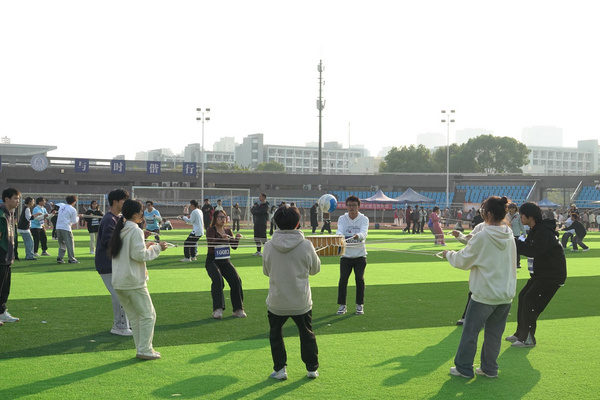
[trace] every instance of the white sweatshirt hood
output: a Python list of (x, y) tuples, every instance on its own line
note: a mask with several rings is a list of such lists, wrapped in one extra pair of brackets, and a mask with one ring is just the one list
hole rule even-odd
[(514, 242), (514, 238), (512, 230), (507, 226), (503, 225), (501, 226), (487, 225), (485, 229), (480, 233), (486, 235), (491, 242), (495, 246), (500, 250), (505, 250), (510, 243)]
[(283, 253), (287, 253), (295, 248), (305, 240), (303, 232), (299, 230), (276, 230), (273, 235), (270, 241), (275, 248), (279, 251)]

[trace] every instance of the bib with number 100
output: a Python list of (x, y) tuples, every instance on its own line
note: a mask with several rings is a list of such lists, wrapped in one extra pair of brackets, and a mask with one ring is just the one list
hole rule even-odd
[(215, 247), (215, 259), (229, 259), (230, 257), (230, 248), (229, 246), (225, 246), (223, 247)]

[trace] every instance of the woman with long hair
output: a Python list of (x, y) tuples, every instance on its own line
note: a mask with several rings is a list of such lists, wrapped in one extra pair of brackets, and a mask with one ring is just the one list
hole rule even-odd
[(482, 214), (486, 224), (485, 228), (471, 238), (463, 249), (457, 252), (445, 250), (442, 254), (456, 268), (470, 271), (469, 285), (472, 293), (466, 312), (461, 339), (454, 361), (455, 367), (450, 368), (450, 375), (473, 378), (473, 363), (476, 352), (479, 333), (484, 328), (484, 342), (482, 346), (480, 367), (475, 370), (476, 374), (494, 378), (498, 376), (498, 368), (497, 359), (500, 352), (502, 337), (506, 325), (506, 321), (516, 289), (516, 244), (511, 229), (502, 223), (506, 215), (508, 201), (506, 197), (491, 196), (485, 201)]
[(212, 280), (211, 291), (213, 302), (213, 318), (218, 319), (222, 319), (225, 307), (224, 288), (224, 278), (230, 286), (230, 294), (234, 316), (240, 318), (246, 317), (243, 307), (243, 292), (241, 279), (230, 260), (230, 249), (237, 249), (239, 241), (242, 235), (238, 233), (234, 238), (232, 230), (225, 227), (227, 216), (224, 210), (215, 210), (210, 227), (206, 231), (208, 249), (205, 263), (205, 267), (209, 276)]
[(154, 350), (152, 344), (156, 315), (152, 301), (147, 288), (147, 276), (146, 262), (157, 258), (162, 250), (167, 249), (167, 244), (163, 242), (159, 243), (145, 242), (144, 233), (137, 225), (143, 221), (144, 215), (143, 205), (140, 201), (128, 199), (123, 203), (122, 214), (117, 223), (111, 239), (108, 252), (112, 260), (112, 284), (119, 300), (129, 319), (137, 352), (136, 357), (141, 359), (152, 360), (161, 358), (160, 353)]

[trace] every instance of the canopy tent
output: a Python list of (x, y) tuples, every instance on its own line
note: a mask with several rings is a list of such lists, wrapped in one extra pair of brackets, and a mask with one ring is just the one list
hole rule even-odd
[(397, 202), (405, 204), (412, 203), (435, 203), (435, 200), (422, 195), (416, 192), (412, 188), (408, 188), (403, 194), (395, 199)]
[(537, 203), (537, 204), (539, 207), (552, 208), (556, 207), (560, 207), (562, 206), (551, 201), (546, 198), (545, 198)]
[[(369, 204), (395, 204), (399, 203), (398, 201), (385, 195), (383, 191), (380, 189), (376, 194), (370, 197), (365, 199), (361, 199), (361, 203), (362, 202)], [(376, 223), (376, 209), (374, 209), (374, 219)]]
[(398, 203), (398, 200), (389, 197), (385, 195), (383, 191), (380, 189), (376, 194), (366, 199), (361, 200), (361, 201), (366, 203), (383, 204), (391, 204)]

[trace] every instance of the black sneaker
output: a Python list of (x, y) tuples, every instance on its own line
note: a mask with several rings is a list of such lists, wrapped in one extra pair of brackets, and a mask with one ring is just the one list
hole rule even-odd
[(57, 263), (60, 264), (64, 264), (65, 262), (63, 259), (57, 258)]
[(73, 260), (69, 260), (68, 263), (71, 264), (76, 264), (81, 263), (76, 259), (71, 259)]

